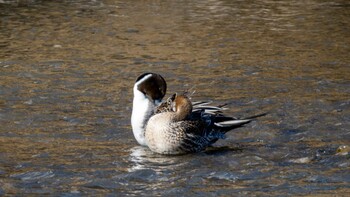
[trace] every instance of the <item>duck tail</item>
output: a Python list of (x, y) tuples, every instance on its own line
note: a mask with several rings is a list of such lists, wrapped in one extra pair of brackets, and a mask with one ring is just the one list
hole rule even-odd
[(218, 127), (225, 133), (235, 128), (238, 128), (244, 126), (244, 125), (249, 123), (255, 119), (264, 116), (268, 114), (266, 113), (262, 113), (260, 114), (254, 115), (246, 118), (240, 119), (234, 119), (218, 121), (213, 124), (217, 127)]
[(231, 130), (234, 126), (234, 128), (242, 126), (245, 124), (246, 124), (252, 121), (252, 119), (242, 119), (240, 120), (230, 120), (219, 122), (215, 122), (214, 125), (221, 128), (231, 128)]

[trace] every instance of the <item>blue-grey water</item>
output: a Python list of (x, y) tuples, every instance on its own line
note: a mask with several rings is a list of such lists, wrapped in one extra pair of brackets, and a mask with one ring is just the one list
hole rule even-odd
[[(0, 195), (14, 196), (140, 196), (315, 196), (350, 196), (350, 3), (346, 0), (269, 1), (209, 0), (144, 1), (84, 0), (49, 1), (41, 0), (0, 0)], [(131, 131), (130, 120), (132, 105), (132, 87), (137, 76), (145, 72), (158, 72), (168, 81), (168, 95), (190, 89), (196, 89), (193, 100), (211, 100), (218, 104), (229, 103), (229, 109), (224, 113), (235, 116), (243, 117), (265, 112), (270, 113), (243, 128), (228, 133), (227, 139), (219, 141), (213, 148), (202, 153), (172, 157), (154, 154), (146, 148), (138, 146)]]

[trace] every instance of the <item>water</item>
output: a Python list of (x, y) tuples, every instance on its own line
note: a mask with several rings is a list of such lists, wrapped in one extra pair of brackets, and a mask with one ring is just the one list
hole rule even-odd
[[(101, 195), (202, 196), (255, 196), (336, 195), (343, 196), (350, 195), (350, 162), (349, 158), (350, 134), (350, 35), (350, 5), (348, 1), (229, 1), (119, 1), (105, 0), (85, 1), (81, 0), (60, 2), (28, 0), (19, 1), (3, 0), (0, 4), (0, 174), (0, 195), (44, 195), (67, 196)], [(148, 149), (138, 146), (132, 135), (130, 121), (133, 82), (138, 75), (148, 70), (162, 74), (168, 82), (168, 94), (192, 88), (196, 90), (193, 100), (204, 100), (211, 99), (218, 104), (229, 103), (230, 109), (226, 113), (242, 117), (264, 112), (269, 114), (243, 128), (229, 133), (227, 139), (219, 141), (215, 147), (202, 153), (173, 157), (163, 156), (151, 153)]]

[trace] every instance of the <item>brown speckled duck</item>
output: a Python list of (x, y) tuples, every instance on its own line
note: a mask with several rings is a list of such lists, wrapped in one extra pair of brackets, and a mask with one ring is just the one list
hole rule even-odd
[(146, 126), (145, 135), (147, 145), (153, 152), (170, 155), (178, 154), (182, 154), (202, 151), (219, 139), (223, 139), (226, 132), (232, 129), (243, 125), (251, 121), (251, 119), (238, 120), (233, 118), (224, 116), (218, 113), (214, 114), (205, 113), (205, 110), (193, 111), (190, 99), (185, 95), (174, 95), (171, 105), (173, 110), (156, 114), (150, 118)]

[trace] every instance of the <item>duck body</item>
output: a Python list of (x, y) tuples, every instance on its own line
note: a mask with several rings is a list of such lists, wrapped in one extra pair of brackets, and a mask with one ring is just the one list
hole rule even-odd
[(200, 131), (203, 126), (197, 121), (184, 120), (180, 121), (175, 121), (174, 112), (162, 112), (164, 113), (157, 114), (151, 117), (147, 125), (145, 135), (148, 146), (152, 151), (161, 154), (171, 155), (180, 154), (184, 154), (190, 152), (198, 152), (204, 149), (209, 141), (205, 138), (200, 135), (192, 135), (196, 131)]
[[(173, 110), (159, 113), (151, 117), (148, 122), (146, 127), (145, 136), (147, 145), (152, 151), (160, 154), (173, 155), (190, 153), (203, 151), (204, 150), (219, 139), (225, 138), (225, 133), (233, 128), (250, 122), (250, 119), (244, 120), (233, 120), (233, 118), (225, 117), (219, 114), (211, 115), (205, 112), (205, 110), (197, 111), (197, 107), (193, 110), (191, 102), (187, 96), (183, 95), (179, 96), (175, 95), (174, 100), (171, 104)], [(224, 126), (214, 119), (220, 117), (221, 123), (232, 121), (229, 125)], [(225, 121), (221, 120), (225, 119)]]

